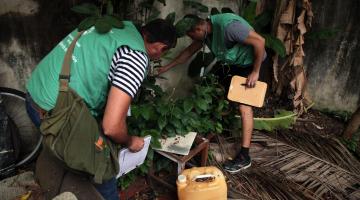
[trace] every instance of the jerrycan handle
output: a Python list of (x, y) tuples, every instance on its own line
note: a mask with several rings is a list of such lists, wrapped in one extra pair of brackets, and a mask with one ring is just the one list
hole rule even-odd
[(193, 178), (192, 181), (197, 182), (211, 182), (215, 180), (216, 176), (212, 174), (201, 174), (203, 175), (198, 175)]

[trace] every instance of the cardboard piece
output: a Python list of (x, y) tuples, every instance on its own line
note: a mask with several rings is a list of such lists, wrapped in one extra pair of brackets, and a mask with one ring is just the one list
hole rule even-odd
[(153, 148), (156, 150), (173, 153), (181, 155), (188, 155), (190, 151), (192, 145), (197, 134), (196, 132), (189, 132), (189, 133), (183, 136), (179, 135), (177, 135), (174, 137), (163, 139), (159, 139), (159, 141), (161, 144), (161, 148)]
[(246, 78), (239, 76), (233, 76), (231, 82), (228, 93), (228, 99), (232, 101), (256, 107), (262, 107), (264, 103), (265, 96), (267, 88), (267, 84), (265, 82), (257, 81), (255, 86), (254, 88), (250, 88), (246, 87)]

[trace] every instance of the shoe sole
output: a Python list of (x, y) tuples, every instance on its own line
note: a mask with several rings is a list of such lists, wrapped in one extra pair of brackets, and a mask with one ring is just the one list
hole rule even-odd
[(233, 174), (234, 174), (246, 169), (250, 167), (251, 166), (251, 162), (250, 164), (241, 168), (237, 170), (232, 171), (227, 169), (224, 170), (230, 173)]

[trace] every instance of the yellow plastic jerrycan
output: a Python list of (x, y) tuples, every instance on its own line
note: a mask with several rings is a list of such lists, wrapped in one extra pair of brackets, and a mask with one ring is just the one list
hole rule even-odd
[(210, 166), (208, 167), (196, 167), (189, 169), (184, 170), (178, 177), (177, 181), (177, 185), (178, 199), (181, 200), (227, 200), (227, 187), (223, 173), (219, 169), (215, 167)]

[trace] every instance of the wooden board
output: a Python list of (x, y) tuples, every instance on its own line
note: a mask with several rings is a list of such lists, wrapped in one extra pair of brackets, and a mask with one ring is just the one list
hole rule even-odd
[(237, 102), (244, 104), (250, 105), (256, 107), (262, 107), (263, 105), (266, 92), (267, 88), (267, 84), (264, 82), (258, 81), (256, 82), (256, 86), (253, 88), (249, 88), (245, 86), (246, 80), (246, 78), (239, 76), (233, 76), (229, 88), (228, 95), (228, 99), (232, 101)]

